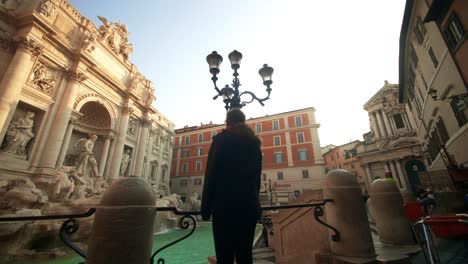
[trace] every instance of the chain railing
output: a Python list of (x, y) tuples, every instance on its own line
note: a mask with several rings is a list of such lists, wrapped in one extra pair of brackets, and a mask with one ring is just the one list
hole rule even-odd
[[(79, 228), (79, 222), (77, 219), (89, 217), (93, 215), (96, 211), (96, 208), (90, 208), (87, 212), (76, 214), (50, 215), (42, 216), (29, 216), (7, 217), (0, 217), (0, 222), (33, 221), (66, 219), (62, 225), (59, 232), (60, 237), (64, 244), (86, 260), (86, 253), (73, 243), (69, 237), (71, 235), (77, 232)], [(191, 226), (189, 233), (161, 247), (152, 253), (149, 263), (155, 263), (156, 256), (164, 250), (188, 238), (194, 233), (197, 226), (196, 216), (201, 215), (201, 211), (180, 211), (175, 207), (150, 207), (152, 208), (156, 208), (156, 212), (171, 212), (180, 217), (178, 224), (181, 229), (189, 229)], [(320, 217), (324, 216), (324, 206), (329, 203), (334, 201), (331, 199), (326, 199), (316, 203), (312, 203), (289, 205), (285, 205), (262, 207), (262, 211), (269, 211), (300, 208), (314, 208), (313, 212), (315, 220), (326, 227), (332, 230), (334, 233), (331, 237), (332, 241), (336, 242), (340, 241), (340, 232), (335, 228), (324, 222)], [(261, 223), (271, 230), (272, 226), (271, 221), (260, 220)], [(161, 264), (165, 264), (165, 259), (161, 257), (158, 257), (156, 263)]]

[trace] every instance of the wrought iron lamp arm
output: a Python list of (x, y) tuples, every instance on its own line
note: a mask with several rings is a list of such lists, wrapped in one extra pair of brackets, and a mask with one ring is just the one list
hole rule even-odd
[(239, 99), (242, 95), (247, 94), (251, 96), (250, 101), (242, 101), (242, 105), (244, 106), (249, 103), (253, 102), (255, 100), (259, 102), (263, 107), (264, 105), (264, 103), (263, 102), (269, 99), (270, 99), (271, 90), (270, 86), (268, 86), (267, 91), (267, 96), (263, 98), (259, 98), (253, 93), (249, 91), (245, 91), (240, 94), (239, 97)]
[(213, 81), (214, 87), (214, 88), (218, 94), (212, 98), (214, 99), (212, 100), (215, 100), (220, 96), (222, 95), (220, 89), (218, 88), (216, 83), (218, 79), (215, 74), (211, 79)]

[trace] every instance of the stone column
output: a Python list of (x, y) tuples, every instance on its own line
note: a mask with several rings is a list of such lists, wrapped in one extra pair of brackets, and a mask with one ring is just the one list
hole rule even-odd
[(109, 153), (108, 158), (108, 162), (106, 162), (105, 170), (104, 171), (104, 175), (103, 175), (105, 179), (108, 179), (109, 177), (110, 166), (112, 165), (113, 156), (115, 147), (115, 137), (114, 140), (111, 140), (110, 149), (108, 153)]
[(367, 181), (366, 181), (368, 184), (368, 191), (371, 183), (372, 183), (373, 179), (372, 177), (369, 163), (366, 163), (365, 166), (366, 177)]
[(401, 164), (401, 160), (395, 160), (397, 172), (399, 174), (400, 182), (403, 188), (406, 192), (409, 192), (410, 190), (409, 185), (402, 169)]
[(380, 139), (381, 137), (381, 136), (377, 123), (375, 115), (375, 112), (373, 112), (369, 113), (369, 114), (371, 122), (371, 126), (374, 133), (377, 139)]
[(112, 181), (118, 179), (120, 172), (120, 168), (122, 156), (126, 139), (127, 131), (128, 127), (128, 123), (131, 112), (133, 112), (133, 110), (128, 104), (123, 107), (120, 121), (119, 125), (119, 129), (115, 140), (114, 153), (113, 153), (111, 165), (108, 176), (108, 180)]
[(63, 141), (72, 112), (77, 90), (81, 82), (86, 79), (83, 73), (69, 71), (67, 75), (69, 79), (67, 86), (66, 84), (65, 92), (58, 107), (57, 112), (52, 125), (42, 154), (42, 158), (39, 167), (46, 169), (54, 168), (56, 164)]
[(7, 130), (8, 125), (10, 122), (19, 100), (19, 96), (23, 87), (27, 80), (31, 69), (33, 58), (40, 55), (42, 48), (37, 41), (24, 37), (14, 42), (17, 46), (16, 52), (6, 70), (0, 83), (0, 143), (2, 142)]
[(68, 126), (66, 130), (65, 136), (63, 140), (63, 143), (61, 148), (56, 166), (58, 168), (62, 167), (69, 145), (71, 137), (75, 122), (74, 120), (70, 120)]
[(387, 115), (384, 111), (382, 111), (383, 119), (385, 124), (387, 135), (389, 136), (393, 135), (392, 126), (391, 128), (390, 122)]
[(387, 161), (382, 161), (384, 164), (384, 171), (386, 175), (388, 172), (390, 172), (389, 165), (388, 167)]
[(379, 110), (377, 110), (375, 114), (376, 114), (377, 121), (378, 125), (382, 138), (388, 137), (387, 136), (386, 131), (383, 123), (381, 115), (381, 111)]
[(140, 141), (138, 145), (138, 150), (137, 152), (136, 159), (134, 159), (135, 163), (134, 173), (133, 175), (141, 178), (143, 174), (143, 170), (145, 151), (146, 143), (145, 141), (147, 140), (149, 131), (149, 126), (151, 125), (151, 121), (149, 119), (145, 118), (141, 120), (141, 124), (142, 124), (140, 132), (140, 138), (139, 136)]
[(393, 160), (390, 160), (389, 162), (390, 168), (393, 178), (397, 183), (397, 187), (400, 188), (402, 188), (402, 186), (398, 175), (396, 170), (395, 165)]
[(104, 171), (107, 161), (108, 154), (109, 152), (110, 142), (112, 138), (112, 137), (108, 135), (104, 137), (105, 139), (104, 145), (102, 151), (100, 159), (99, 170), (100, 175), (102, 176), (104, 175)]
[(408, 129), (409, 131), (412, 130), (412, 127), (408, 117), (406, 113), (405, 112), (401, 112), (402, 117), (403, 116), (404, 121), (406, 124), (407, 131)]
[[(345, 257), (360, 258), (362, 262), (352, 262), (355, 263), (368, 263), (375, 258), (375, 252), (373, 243), (367, 214), (363, 200), (360, 186), (355, 176), (347, 171), (341, 170), (333, 170), (327, 174), (326, 181), (326, 185), (323, 191), (323, 197), (326, 199), (333, 199), (333, 202), (326, 204), (325, 211), (328, 224), (336, 228), (340, 233), (340, 241), (329, 241), (330, 249), (333, 255)], [(334, 234), (330, 229), (329, 234)]]

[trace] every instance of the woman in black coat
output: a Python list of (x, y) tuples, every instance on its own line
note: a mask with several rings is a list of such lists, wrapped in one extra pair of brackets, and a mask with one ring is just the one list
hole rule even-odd
[(203, 191), (201, 209), (203, 219), (208, 220), (212, 214), (214, 242), (218, 264), (233, 264), (235, 256), (237, 264), (252, 264), (252, 248), (255, 226), (261, 214), (259, 199), (260, 179), (262, 162), (261, 141), (245, 123), (245, 115), (238, 109), (233, 109), (227, 113), (226, 122), (226, 128), (220, 133), (213, 137), (213, 141), (209, 152)]

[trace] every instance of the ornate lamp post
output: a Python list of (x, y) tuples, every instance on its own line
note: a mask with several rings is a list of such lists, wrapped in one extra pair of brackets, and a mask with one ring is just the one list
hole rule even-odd
[(462, 112), (466, 109), (468, 108), (468, 93), (466, 93), (455, 95), (445, 98), (438, 98), (437, 91), (437, 90), (431, 88), (428, 92), (431, 97), (436, 101), (445, 100), (449, 99), (450, 100), (454, 100), (456, 105), (457, 111)]
[[(233, 75), (234, 77), (231, 88), (227, 83), (224, 88), (220, 89), (217, 87), (216, 83), (218, 79), (217, 75), (220, 71), (220, 65), (223, 60), (222, 56), (215, 51), (208, 55), (206, 59), (209, 65), (210, 73), (213, 75), (211, 79), (214, 84), (214, 88), (218, 94), (212, 98), (215, 100), (221, 95), (227, 111), (234, 108), (241, 108), (247, 104), (252, 102), (255, 100), (259, 102), (263, 106), (265, 106), (263, 102), (269, 99), (271, 91), (273, 68), (264, 63), (263, 67), (258, 71), (263, 80), (263, 84), (266, 86), (267, 96), (263, 98), (259, 98), (253, 93), (249, 91), (240, 92), (239, 89), (240, 83), (238, 71), (242, 58), (242, 54), (236, 50), (235, 50), (228, 55), (231, 65), (231, 67), (234, 71)], [(250, 101), (241, 101), (241, 97), (246, 94), (250, 96)]]

